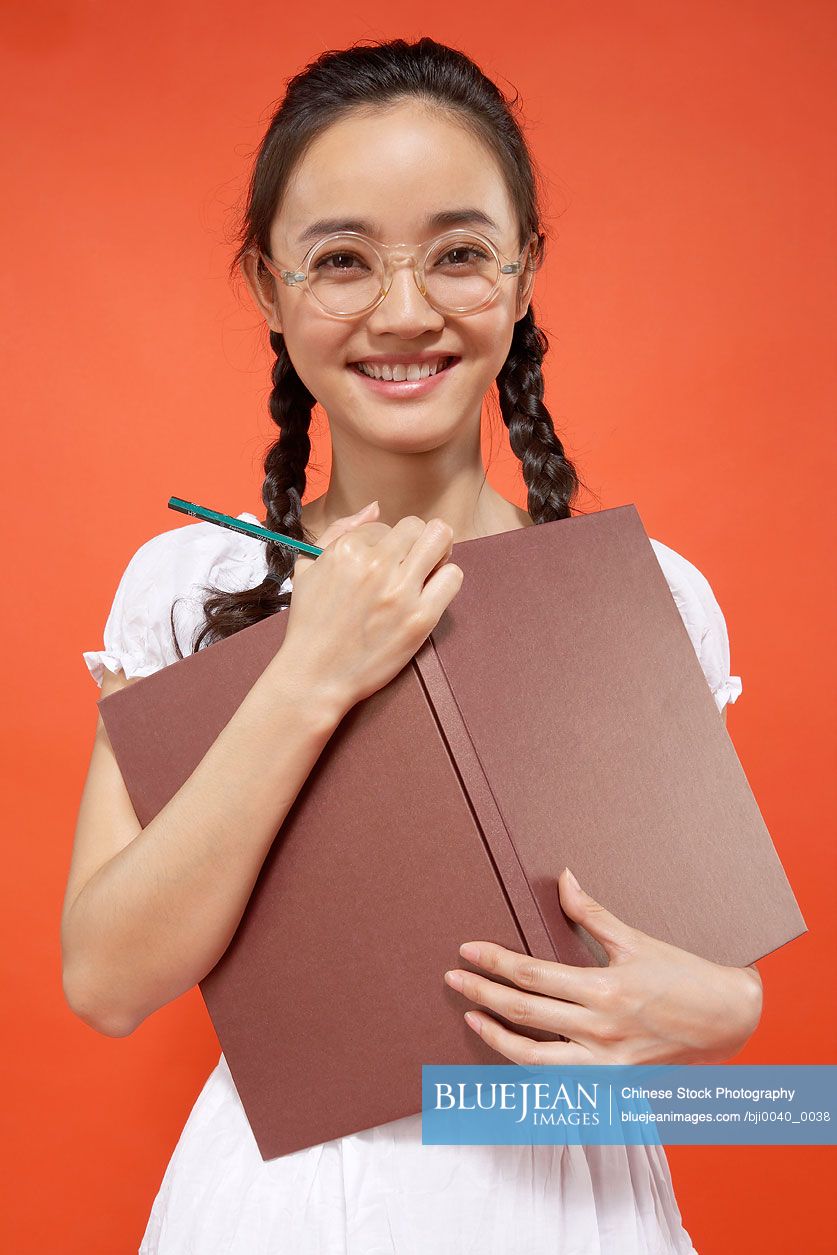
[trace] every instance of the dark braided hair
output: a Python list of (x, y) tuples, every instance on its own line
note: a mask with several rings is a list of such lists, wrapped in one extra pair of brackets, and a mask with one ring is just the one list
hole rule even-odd
[[(288, 81), (285, 95), (273, 116), (256, 155), (230, 275), (234, 277), (244, 257), (255, 248), (270, 254), (270, 228), (293, 170), (317, 135), (355, 109), (369, 109), (414, 97), (453, 116), (495, 153), (518, 219), (520, 249), (531, 234), (537, 235), (537, 248), (530, 254), (529, 267), (536, 269), (542, 264), (545, 236), (541, 229), (535, 168), (515, 112), (519, 97), (509, 100), (466, 54), (425, 36), (412, 44), (402, 39), (357, 43), (344, 50), (326, 52)], [(528, 493), (527, 510), (535, 525), (569, 516), (581, 481), (565, 453), (543, 399), (542, 361), (549, 345), (546, 336), (536, 324), (531, 302), (526, 314), (515, 323), (510, 351), (496, 379), (500, 408), (514, 454), (520, 459)], [(315, 398), (297, 374), (281, 333), (270, 331), (270, 343), (276, 355), (268, 410), (280, 433), (265, 455), (262, 494), (268, 528), (312, 544), (317, 541), (302, 524), (301, 507), (310, 452), (309, 429)], [(290, 605), (291, 591), (280, 592), (280, 585), (292, 574), (297, 554), (288, 547), (268, 542), (265, 546), (268, 572), (260, 586), (239, 592), (204, 587), (204, 621), (195, 634), (192, 650), (225, 638)], [(177, 642), (172, 606), (171, 625), (177, 657), (184, 657)], [(259, 260), (259, 279), (270, 278)]]

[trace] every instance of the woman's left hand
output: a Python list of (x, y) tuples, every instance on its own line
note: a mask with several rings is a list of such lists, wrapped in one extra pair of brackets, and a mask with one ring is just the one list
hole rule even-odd
[(515, 988), (458, 968), (444, 975), (447, 983), (477, 1004), (493, 1010), (515, 1025), (534, 1027), (565, 1036), (570, 1041), (540, 1042), (506, 1028), (491, 1016), (469, 1011), (465, 1018), (489, 1046), (513, 1062), (528, 1066), (591, 1064), (717, 1063), (737, 1053), (756, 1029), (762, 1010), (762, 984), (755, 966), (742, 968), (716, 964), (644, 933), (624, 923), (578, 887), (567, 868), (557, 882), (564, 912), (600, 942), (609, 957), (608, 967), (576, 967), (511, 951), (492, 942), (468, 942), (460, 948), (461, 956), (487, 972), (513, 981)]

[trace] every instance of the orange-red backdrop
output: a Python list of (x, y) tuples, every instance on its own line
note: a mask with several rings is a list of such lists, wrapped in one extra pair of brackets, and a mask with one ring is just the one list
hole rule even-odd
[[(197, 990), (159, 1011), (126, 1040), (102, 1037), (72, 1016), (62, 997), (59, 922), (77, 806), (95, 729), (97, 692), (80, 652), (100, 646), (103, 623), (126, 559), (150, 535), (185, 522), (165, 507), (172, 493), (234, 513), (260, 509), (260, 456), (272, 432), (266, 413), (269, 362), (253, 309), (226, 282), (229, 218), (269, 110), (287, 77), (320, 52), (361, 39), (428, 34), (467, 50), (506, 88), (520, 88), (536, 158), (547, 176), (550, 244), (535, 307), (551, 338), (546, 395), (560, 433), (601, 507), (636, 502), (649, 533), (683, 553), (707, 575), (725, 612), (743, 695), (729, 711), (729, 730), (811, 931), (760, 963), (766, 990), (763, 1024), (739, 1061), (818, 1063), (835, 1061), (833, 859), (832, 615), (829, 544), (834, 476), (833, 310), (826, 296), (834, 286), (834, 6), (826, 3), (533, 3), (523, 11), (427, 0), (393, 21), (389, 4), (322, 4), (316, 14), (252, 0), (120, 6), (28, 0), (2, 26), (3, 75), (15, 109), (6, 131), (2, 215), (6, 429), (4, 657), (9, 661), (2, 760), (10, 782), (3, 891), (6, 1027), (3, 1250), (87, 1255), (135, 1251), (167, 1159), (219, 1047)], [(668, 1154), (685, 1223), (702, 1255), (834, 1251), (833, 1152), (823, 1148), (671, 1148)], [(495, 440), (490, 482), (522, 505), (526, 498), (514, 456)], [(321, 423), (309, 498), (328, 481), (328, 443)]]

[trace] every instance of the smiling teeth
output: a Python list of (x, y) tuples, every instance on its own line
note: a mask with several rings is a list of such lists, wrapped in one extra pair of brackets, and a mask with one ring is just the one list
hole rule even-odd
[(357, 369), (363, 373), (373, 378), (391, 381), (418, 381), (436, 374), (450, 359), (443, 357), (435, 363), (412, 363), (408, 365), (400, 364), (393, 366), (386, 364), (380, 365), (369, 363), (356, 363)]

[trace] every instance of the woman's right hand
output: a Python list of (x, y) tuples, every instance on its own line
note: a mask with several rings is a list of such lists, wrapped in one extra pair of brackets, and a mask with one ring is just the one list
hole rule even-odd
[(407, 664), (430, 633), (460, 588), (465, 575), (460, 567), (448, 561), (454, 540), (451, 527), (438, 517), (426, 523), (416, 516), (407, 516), (391, 527), (377, 520), (379, 509), (376, 501), (354, 515), (334, 521), (317, 540), (324, 553), (315, 559), (301, 554), (295, 561), (292, 596), (281, 654), (292, 657), (294, 669), (333, 701), (342, 717), (353, 705), (385, 686)]

